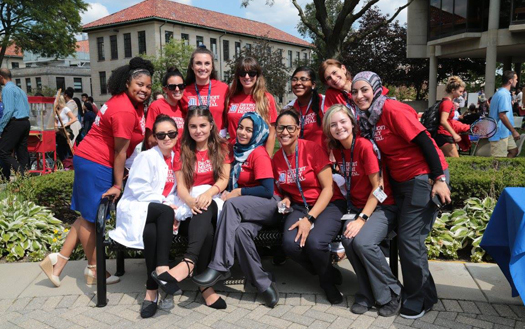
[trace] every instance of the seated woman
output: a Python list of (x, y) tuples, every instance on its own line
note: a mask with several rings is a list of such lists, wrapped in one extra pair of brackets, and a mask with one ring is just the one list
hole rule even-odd
[(331, 265), (330, 258), (329, 244), (341, 229), (341, 219), (345, 205), (343, 197), (338, 189), (334, 190), (331, 169), (331, 163), (322, 147), (310, 141), (299, 139), (299, 118), (296, 112), (292, 110), (280, 112), (276, 124), (277, 137), (282, 147), (276, 153), (272, 161), (274, 177), (284, 205), (292, 208), (285, 220), (283, 236), (283, 249), (288, 256), (299, 263), (312, 274), (319, 275), (319, 281), (327, 296), (328, 301), (333, 304), (340, 304), (343, 300), (343, 296), (335, 285), (343, 283), (341, 273)]
[(156, 313), (158, 297), (158, 284), (150, 277), (153, 271), (163, 272), (169, 269), (168, 263), (173, 231), (177, 229), (179, 222), (174, 219), (174, 210), (179, 202), (176, 194), (173, 164), (178, 159), (173, 152), (177, 139), (178, 131), (175, 121), (167, 115), (159, 115), (155, 121), (152, 131), (156, 139), (156, 146), (149, 150), (140, 153), (135, 159), (130, 171), (124, 194), (117, 207), (117, 225), (115, 230), (108, 232), (111, 238), (121, 244), (131, 248), (143, 249), (147, 267), (146, 295), (140, 313), (142, 318), (152, 317)]
[(277, 290), (268, 273), (263, 270), (253, 239), (264, 225), (273, 225), (276, 221), (277, 199), (273, 198), (274, 182), (270, 158), (265, 148), (270, 128), (260, 115), (255, 112), (247, 112), (241, 118), (238, 125), (234, 150), (235, 159), (230, 178), (230, 192), (224, 192), (222, 197), (225, 202), (217, 229), (213, 258), (207, 269), (201, 274), (194, 277), (193, 281), (201, 286), (212, 286), (220, 280), (229, 277), (229, 269), (234, 265), (234, 254), (238, 257), (241, 268), (249, 281), (263, 294), (266, 305), (272, 309), (280, 299)]
[[(375, 305), (379, 305), (378, 312), (380, 316), (392, 316), (399, 312), (401, 287), (393, 274), (380, 248), (380, 243), (384, 240), (395, 225), (397, 210), (388, 179), (385, 171), (380, 168), (380, 164), (372, 142), (356, 135), (357, 127), (356, 120), (347, 107), (340, 104), (335, 104), (325, 114), (325, 120), (323, 124), (324, 132), (329, 141), (329, 147), (332, 151), (338, 165), (340, 174), (345, 178), (347, 205), (347, 218), (344, 224), (344, 237), (342, 241), (349, 259), (355, 271), (358, 281), (358, 289), (351, 311), (356, 314), (363, 314)], [(384, 189), (380, 184), (383, 177)]]
[[(188, 235), (188, 246), (181, 262), (167, 272), (157, 268), (152, 274), (153, 279), (169, 294), (177, 293), (180, 289), (178, 283), (187, 277), (191, 277), (195, 268), (198, 274), (206, 269), (211, 259), (214, 236), (218, 215), (218, 205), (213, 198), (218, 196), (226, 187), (228, 182), (231, 162), (229, 155), (227, 141), (219, 137), (218, 128), (215, 124), (210, 110), (205, 106), (190, 106), (185, 120), (181, 146), (181, 156), (180, 167), (174, 168), (177, 184), (177, 192), (179, 197), (191, 210), (193, 216), (180, 223), (179, 234)], [(226, 309), (226, 302), (214, 292), (213, 288), (200, 289), (207, 306), (217, 309)]]

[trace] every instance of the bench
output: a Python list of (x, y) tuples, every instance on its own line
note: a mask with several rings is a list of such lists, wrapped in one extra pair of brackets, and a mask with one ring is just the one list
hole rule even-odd
[[(107, 303), (106, 268), (106, 257), (105, 246), (117, 251), (117, 255), (116, 263), (117, 267), (115, 275), (119, 276), (123, 276), (125, 272), (125, 251), (130, 249), (110, 239), (105, 239), (106, 217), (107, 219), (110, 209), (110, 200), (107, 198), (103, 198), (100, 203), (97, 211), (96, 224), (96, 249), (97, 265), (96, 269), (97, 281), (97, 298), (96, 307), (105, 307)], [(282, 243), (282, 232), (277, 229), (265, 229), (260, 231), (254, 240), (256, 247), (265, 247), (280, 246)], [(394, 275), (398, 277), (398, 260), (397, 238), (393, 237), (390, 241), (390, 267)], [(174, 235), (172, 245), (176, 245), (180, 247), (185, 247), (188, 241), (186, 236)], [(341, 242), (341, 235), (338, 235), (332, 242)]]

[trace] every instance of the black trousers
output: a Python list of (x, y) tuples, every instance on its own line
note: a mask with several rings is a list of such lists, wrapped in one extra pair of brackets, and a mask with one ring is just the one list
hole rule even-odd
[(180, 223), (179, 234), (188, 235), (188, 246), (186, 252), (183, 257), (192, 260), (195, 264), (195, 275), (205, 270), (210, 262), (214, 243), (214, 238), (217, 222), (218, 206), (213, 200), (206, 210)]
[(158, 290), (158, 284), (152, 279), (151, 274), (158, 266), (169, 266), (169, 254), (171, 246), (173, 234), (174, 211), (170, 206), (158, 203), (149, 203), (146, 222), (143, 233), (144, 251), (147, 273), (147, 281), (146, 285), (148, 290)]
[[(24, 120), (10, 120), (3, 130), (0, 140), (0, 163), (2, 163), (2, 177), (9, 180), (11, 167), (16, 172), (23, 174), (29, 167), (28, 138), (30, 130), (30, 123), (28, 119)], [(12, 156), (13, 150), (16, 155), (16, 159)]]
[(65, 136), (62, 132), (57, 132), (56, 135), (56, 145), (57, 157), (58, 157), (60, 161), (62, 161), (72, 154), (70, 148), (69, 143)]

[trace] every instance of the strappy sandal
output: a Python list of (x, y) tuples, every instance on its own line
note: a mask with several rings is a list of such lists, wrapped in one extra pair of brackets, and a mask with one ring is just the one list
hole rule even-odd
[[(155, 281), (167, 294), (174, 295), (182, 294), (182, 291), (178, 285), (179, 281), (174, 278), (168, 271), (166, 271), (158, 275), (155, 269), (151, 274), (151, 276)], [(184, 259), (181, 261), (185, 262), (188, 268), (188, 277), (191, 277), (193, 274), (193, 269), (190, 268), (190, 264), (194, 266), (194, 262), (188, 259)]]
[[(97, 283), (97, 279), (94, 273), (96, 273), (96, 265), (87, 265), (87, 266), (84, 271), (84, 275), (86, 280), (87, 285), (96, 285)], [(118, 276), (110, 275), (110, 276), (106, 278), (106, 285), (114, 284), (120, 282), (120, 278)]]
[(203, 294), (204, 294), (205, 291), (211, 288), (212, 287), (207, 287), (202, 290), (201, 291), (199, 287), (199, 291), (203, 297), (204, 301), (205, 301), (205, 305), (211, 308), (216, 309), (226, 309), (227, 307), (227, 305), (224, 299), (221, 298), (223, 297), (219, 297), (213, 304), (209, 305), (206, 304), (206, 301)]
[(66, 257), (59, 253), (52, 253), (48, 255), (40, 262), (39, 267), (40, 265), (40, 267), (53, 284), (57, 287), (61, 286), (61, 281), (59, 277), (60, 276), (57, 276), (53, 275), (53, 267), (57, 264), (58, 258), (59, 257), (67, 261), (69, 260), (69, 257)]

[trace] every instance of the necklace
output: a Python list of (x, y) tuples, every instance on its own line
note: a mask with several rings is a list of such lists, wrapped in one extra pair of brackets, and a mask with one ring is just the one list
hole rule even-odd
[(197, 151), (196, 154), (198, 162), (204, 162), (207, 155), (207, 151), (209, 150), (205, 149), (203, 150)]

